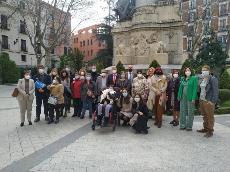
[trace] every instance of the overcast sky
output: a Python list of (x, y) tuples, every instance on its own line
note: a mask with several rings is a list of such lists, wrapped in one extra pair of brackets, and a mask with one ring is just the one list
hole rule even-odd
[[(84, 12), (80, 14), (72, 14), (72, 31), (74, 28), (74, 32), (85, 27), (90, 26), (96, 24), (98, 24), (104, 21), (104, 17), (106, 17), (107, 16), (109, 12), (108, 11), (107, 2), (106, 4), (105, 0), (95, 0), (95, 1), (94, 5)], [(84, 18), (89, 18), (85, 21), (83, 21), (79, 26), (79, 22)], [(81, 18), (80, 20), (78, 19)]]

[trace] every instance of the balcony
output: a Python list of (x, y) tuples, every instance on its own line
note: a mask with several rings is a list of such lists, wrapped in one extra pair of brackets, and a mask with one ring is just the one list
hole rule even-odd
[(223, 10), (221, 10), (219, 15), (220, 17), (227, 16), (228, 16), (228, 11), (226, 10), (221, 11)]
[(227, 26), (220, 26), (219, 28), (219, 32), (225, 32), (229, 30), (229, 27)]
[(0, 28), (4, 30), (10, 30), (10, 24), (4, 23), (0, 23)]
[(24, 46), (21, 46), (21, 51), (24, 52), (28, 52), (28, 48)]
[(19, 32), (19, 33), (23, 34), (27, 34), (26, 31), (25, 27), (20, 27)]

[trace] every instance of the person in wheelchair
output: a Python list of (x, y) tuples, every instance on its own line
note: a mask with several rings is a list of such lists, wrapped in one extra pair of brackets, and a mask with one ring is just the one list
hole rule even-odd
[(100, 104), (99, 102), (97, 110), (96, 112), (97, 114), (97, 125), (102, 125), (100, 126), (106, 127), (108, 125), (110, 116), (111, 114), (113, 119), (114, 119), (114, 115), (115, 115), (118, 108), (117, 105), (117, 101), (116, 92), (111, 88), (109, 89), (107, 89), (102, 92)]

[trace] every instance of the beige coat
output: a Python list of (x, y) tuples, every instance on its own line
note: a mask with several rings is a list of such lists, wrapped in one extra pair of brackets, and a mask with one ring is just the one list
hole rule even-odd
[(51, 84), (53, 85), (48, 86), (49, 91), (50, 89), (50, 94), (55, 97), (57, 97), (58, 101), (58, 104), (64, 104), (64, 95), (63, 97), (64, 91), (64, 86), (61, 84), (55, 85)]
[(18, 101), (23, 101), (24, 99), (24, 98), (28, 97), (29, 99), (29, 100), (33, 101), (34, 97), (35, 85), (33, 80), (31, 78), (29, 81), (29, 95), (30, 96), (26, 95), (25, 88), (25, 79), (20, 79), (18, 82), (18, 83), (17, 87), (19, 92), (18, 97), (17, 96)]
[(161, 78), (157, 78), (154, 76), (152, 76), (151, 81), (149, 87), (149, 95), (147, 103), (148, 108), (151, 110), (153, 109), (153, 105), (155, 105), (155, 98), (157, 94), (161, 93), (163, 93), (159, 95), (161, 95), (160, 102), (158, 103), (164, 104), (166, 100), (166, 96), (167, 82), (166, 76), (162, 75), (164, 76), (159, 77)]

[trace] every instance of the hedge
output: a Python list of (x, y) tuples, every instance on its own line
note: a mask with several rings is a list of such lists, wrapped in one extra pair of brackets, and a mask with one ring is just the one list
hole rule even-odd
[(219, 98), (221, 102), (221, 104), (225, 102), (225, 101), (229, 101), (230, 99), (230, 90), (226, 89), (220, 89), (219, 92)]
[(221, 107), (217, 109), (215, 111), (216, 114), (230, 114), (230, 107)]

